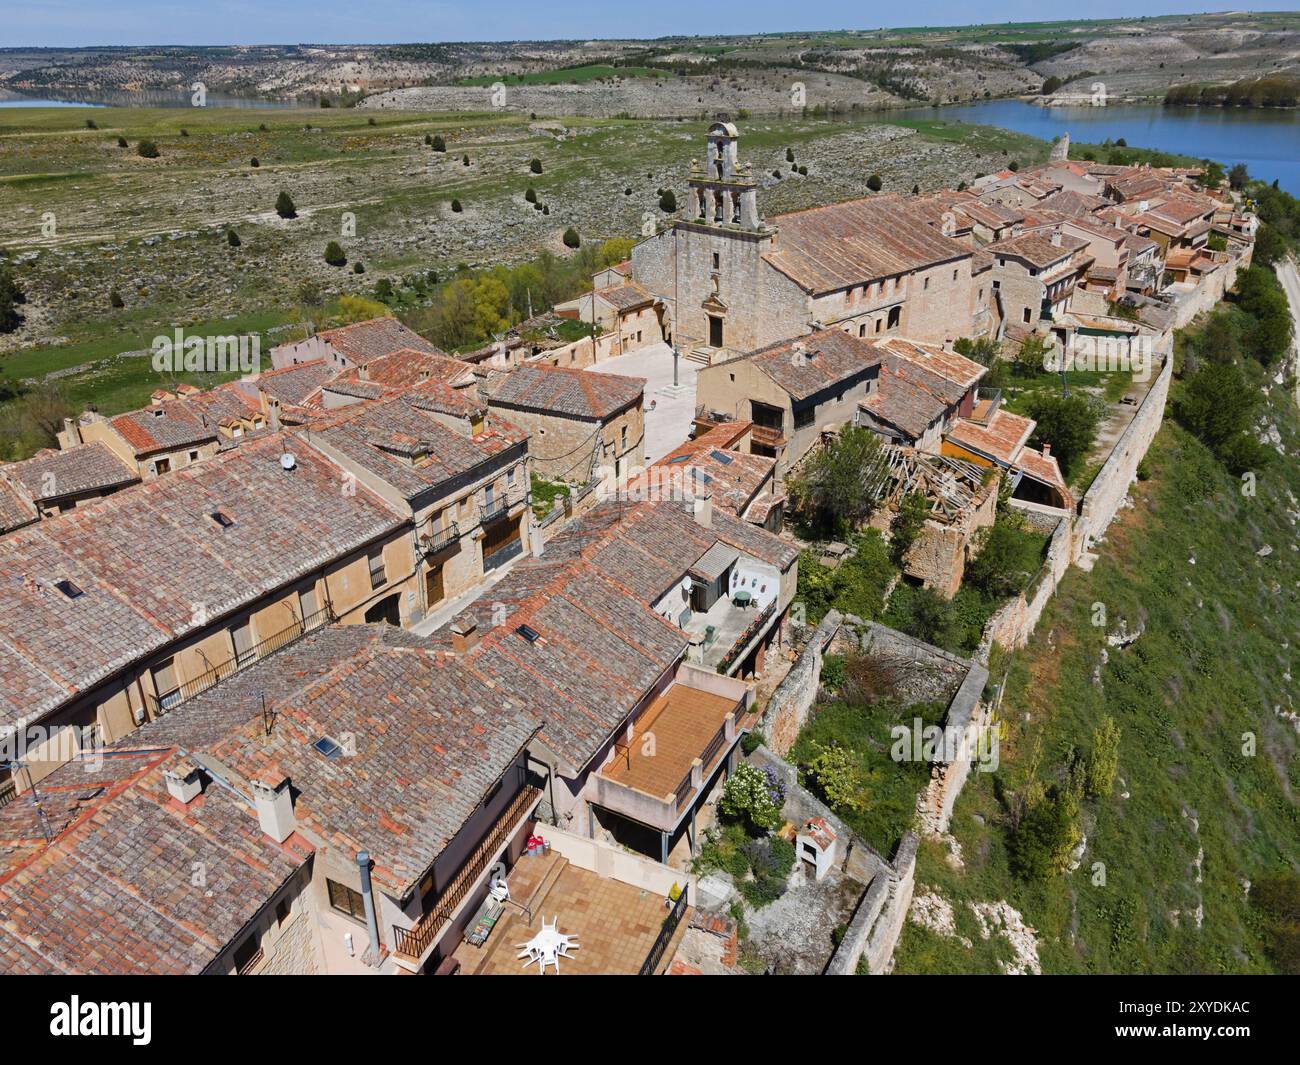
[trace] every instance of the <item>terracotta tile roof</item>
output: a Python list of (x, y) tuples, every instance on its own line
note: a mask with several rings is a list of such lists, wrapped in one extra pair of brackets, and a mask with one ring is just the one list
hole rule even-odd
[(319, 332), (318, 337), (356, 365), (363, 365), (402, 349), (412, 349), (430, 354), (445, 355), (440, 349), (394, 318), (384, 317), (347, 325)]
[(830, 328), (790, 340), (782, 341), (712, 366), (724, 366), (746, 360), (764, 373), (796, 400), (804, 399), (844, 381), (860, 376), (866, 376), (881, 361), (882, 353), (869, 341), (852, 336), (840, 329)]
[(920, 438), (928, 428), (940, 421), (951, 406), (925, 385), (936, 383), (936, 378), (903, 359), (891, 357), (883, 364), (878, 387), (859, 403), (860, 408), (872, 415), (877, 421), (901, 431), (910, 441)]
[(316, 392), (322, 384), (336, 374), (337, 369), (324, 359), (319, 359), (261, 373), (255, 381), (258, 388), (287, 406), (298, 406), (304, 404), (312, 394)]
[[(783, 540), (714, 506), (711, 529), (700, 526), (681, 502), (630, 502), (609, 499), (549, 540), (543, 556), (526, 558), (467, 611), (486, 633), (479, 646), (464, 657), (469, 665), (530, 705), (545, 708), (543, 737), (548, 747), (574, 767), (581, 767), (593, 758), (646, 692), (682, 656), (687, 644), (685, 633), (650, 609), (718, 542), (784, 571), (797, 561), (797, 551)], [(516, 631), (524, 623), (541, 638), (530, 642)]]
[(621, 313), (625, 313), (652, 304), (654, 300), (654, 296), (641, 286), (633, 282), (620, 285), (606, 287), (595, 291), (596, 295)]
[(369, 402), (356, 403), (327, 412), (313, 419), (309, 427), (310, 440), (355, 462), (411, 499), (485, 464), (527, 440), (527, 433), (498, 416), (487, 417), (482, 431), (472, 436), (453, 428), (436, 416), (460, 405), (453, 413), (462, 414), (481, 409), (477, 402), (455, 392), (439, 382), (430, 381), (402, 393)]
[(1072, 217), (1081, 217), (1090, 215), (1095, 211), (1107, 205), (1109, 201), (1102, 197), (1070, 190), (1061, 190), (1041, 200), (1038, 205), (1039, 209), (1053, 210)]
[[(236, 450), (22, 529), (0, 540), (0, 725), (17, 723), (50, 710), (198, 628), (195, 605), (201, 604), (209, 620), (217, 619), (402, 526), (404, 517), (362, 486), (351, 495), (340, 492), (340, 469), (298, 438), (282, 433), (249, 442)], [(296, 468), (284, 471), (279, 458), (288, 449), (296, 455)], [(56, 586), (62, 581), (72, 581), (83, 594), (71, 598)], [(219, 509), (235, 522), (225, 529), (210, 516)]]
[(21, 484), (31, 498), (37, 501), (50, 500), (92, 491), (117, 488), (139, 480), (138, 475), (101, 442), (81, 443), (65, 450), (42, 450), (29, 459), (0, 467), (0, 475), (9, 477)]
[(959, 445), (983, 455), (1003, 466), (1009, 466), (1016, 460), (1033, 431), (1036, 423), (1031, 419), (999, 409), (987, 426), (965, 419), (958, 419), (946, 434), (948, 439)]
[(780, 229), (773, 248), (763, 258), (806, 291), (819, 294), (971, 256), (969, 248), (936, 232), (901, 196), (880, 196), (778, 216), (769, 221)]
[(237, 382), (230, 382), (208, 391), (191, 393), (181, 398), (170, 400), (111, 418), (112, 427), (128, 442), (137, 457), (214, 440), (218, 437), (218, 427), (244, 421), (261, 415), (260, 403)]
[(1073, 252), (1087, 246), (1087, 242), (1080, 238), (1061, 234), (1059, 244), (1053, 244), (1050, 234), (1033, 232), (989, 244), (986, 249), (996, 257), (1006, 256), (1021, 259), (1038, 269), (1044, 269), (1069, 257)]
[(988, 371), (986, 367), (953, 351), (949, 351), (939, 345), (900, 337), (891, 337), (876, 341), (877, 345), (893, 355), (911, 362), (947, 380), (962, 389), (963, 393), (986, 375)]
[(1056, 487), (1065, 493), (1067, 499), (1072, 499), (1056, 458), (1050, 455), (1045, 455), (1040, 451), (1024, 446), (1016, 456), (1013, 466), (1021, 470), (1029, 476), (1039, 481)]
[(546, 413), (551, 412), (589, 420), (603, 420), (642, 401), (646, 378), (592, 372), (580, 369), (544, 366), (523, 366), (514, 370), (494, 386), (489, 398), (491, 404)]
[[(226, 789), (210, 786), (204, 795), (183, 808), (167, 795), (162, 770), (179, 760), (171, 748), (137, 750), (118, 748), (93, 775), (77, 762), (61, 767), (39, 784), (43, 805), (53, 812), (54, 842), (47, 845), (24, 797), (0, 811), (0, 914), (0, 972), (11, 974), (197, 974), (215, 959), (288, 879), (310, 858), (310, 847), (294, 836), (279, 846), (262, 833), (251, 810)], [(190, 886), (196, 864), (205, 871), (201, 889)]]
[(474, 382), (474, 367), (469, 363), (441, 353), (436, 354), (411, 348), (404, 348), (371, 360), (362, 368), (349, 368), (338, 375), (336, 381), (362, 381), (371, 382), (392, 390), (401, 390), (426, 381), (437, 381), (452, 387), (464, 387)]
[(0, 534), (9, 532), (39, 520), (39, 511), (27, 494), (15, 485), (0, 476)]
[(771, 480), (776, 462), (773, 458), (729, 450), (731, 442), (750, 427), (748, 422), (731, 422), (716, 426), (693, 440), (689, 440), (656, 462), (628, 484), (628, 495), (653, 499), (670, 498), (666, 493), (678, 490), (691, 495), (697, 487), (711, 494), (715, 504), (743, 517), (748, 506), (762, 487)]

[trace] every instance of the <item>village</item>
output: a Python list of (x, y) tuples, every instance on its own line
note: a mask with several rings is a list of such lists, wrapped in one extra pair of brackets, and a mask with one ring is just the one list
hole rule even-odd
[(1064, 133), (1045, 164), (990, 173), (959, 189), (891, 193), (767, 217), (740, 123), (714, 122), (684, 176), (685, 211), (652, 227), (578, 297), (535, 312), (478, 350), (449, 353), (391, 316), (324, 328), (272, 349), (269, 368), (208, 389), (163, 381), (146, 408), (110, 416), (90, 408), (63, 422), (57, 447), (0, 467), (0, 737), (0, 973), (288, 974), (706, 974), (886, 974), (913, 902), (919, 839), (942, 838), (968, 775), (996, 769), (1001, 689), (996, 650), (1023, 647), (1066, 571), (1095, 563), (1166, 412), (1176, 332), (1219, 303), (1251, 264), (1258, 221), (1240, 193), (1200, 169), (1074, 160)]

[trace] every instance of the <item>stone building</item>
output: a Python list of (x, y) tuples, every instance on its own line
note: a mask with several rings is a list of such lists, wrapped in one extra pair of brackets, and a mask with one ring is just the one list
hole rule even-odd
[(749, 165), (739, 162), (737, 129), (721, 122), (708, 129), (706, 159), (690, 171), (685, 214), (671, 226), (635, 245), (632, 255), (633, 278), (663, 304), (665, 335), (697, 361), (709, 363), (831, 326), (865, 339), (891, 332), (940, 341), (971, 334), (971, 248), (927, 223), (908, 198), (884, 195), (763, 219), (758, 206), (758, 180)]
[(531, 466), (540, 476), (586, 486), (604, 471), (616, 483), (624, 483), (629, 473), (645, 465), (644, 400), (645, 379), (548, 366), (522, 366), (484, 387), (489, 407), (529, 433)]

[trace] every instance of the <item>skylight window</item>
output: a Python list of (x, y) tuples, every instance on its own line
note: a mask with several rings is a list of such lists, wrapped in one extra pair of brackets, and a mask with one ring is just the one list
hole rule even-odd
[(211, 519), (219, 525), (223, 529), (232, 527), (236, 524), (235, 520), (222, 510), (216, 510), (210, 514)]
[(515, 632), (530, 643), (534, 643), (540, 639), (540, 633), (524, 623), (516, 627)]
[(733, 457), (722, 451), (714, 449), (710, 452), (713, 459), (725, 465), (730, 465), (733, 461)]
[(343, 747), (331, 738), (326, 736), (317, 740), (312, 746), (328, 760), (337, 760), (343, 753)]
[(59, 591), (68, 599), (74, 600), (84, 595), (84, 591), (74, 582), (68, 579), (64, 579), (56, 582), (54, 586)]

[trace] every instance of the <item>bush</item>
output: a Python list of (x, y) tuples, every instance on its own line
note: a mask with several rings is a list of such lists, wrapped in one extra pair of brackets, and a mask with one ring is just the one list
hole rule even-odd
[(250, 168), (260, 168), (260, 163), (258, 157), (252, 157), (250, 161)]
[(347, 260), (346, 255), (337, 241), (330, 241), (327, 245), (324, 254), (324, 258), (327, 264), (336, 267), (341, 267), (347, 264)]
[(881, 191), (883, 184), (882, 180), (879, 174), (873, 173), (868, 178), (866, 184), (868, 189), (873, 192), (877, 192)]
[(97, 123), (92, 119), (86, 119), (85, 124), (86, 128), (93, 130), (98, 129)]
[(526, 189), (524, 196), (526, 201), (532, 204), (536, 204), (538, 200), (536, 191), (531, 186)]
[(771, 830), (779, 827), (782, 821), (780, 804), (775, 797), (768, 776), (755, 767), (747, 763), (740, 763), (725, 783), (718, 807), (722, 815), (756, 830)]
[(440, 135), (433, 135), (431, 143), (432, 149), (437, 152), (446, 152), (446, 146), (444, 138)]
[(1292, 870), (1262, 876), (1254, 887), (1251, 897), (1252, 907), (1262, 918), (1265, 949), (1281, 973), (1300, 976), (1300, 876)]
[(109, 295), (109, 302), (111, 307), (115, 309), (120, 309), (124, 307), (124, 302), (120, 292), (115, 288), (111, 288)]
[(296, 218), (296, 208), (294, 203), (287, 191), (281, 191), (278, 195), (275, 204), (275, 211), (281, 218), (288, 219)]
[(968, 584), (992, 597), (1005, 598), (1023, 591), (1042, 563), (1043, 551), (1042, 537), (1029, 531), (1023, 517), (1014, 511), (1007, 510), (999, 515), (993, 526), (980, 530), (976, 540), (978, 553), (967, 569), (965, 579)]
[(120, 148), (124, 148), (128, 147), (128, 143), (125, 137), (119, 136), (117, 139), (117, 146)]
[(1106, 716), (1093, 734), (1093, 746), (1085, 765), (1085, 791), (1091, 798), (1104, 798), (1110, 795), (1117, 772), (1121, 731), (1112, 717)]
[(226, 241), (228, 245), (233, 248), (240, 247), (242, 242), (235, 230), (229, 228), (226, 232)]
[(137, 154), (141, 157), (151, 159), (158, 158), (160, 153), (155, 143), (151, 140), (144, 139), (140, 141), (137, 146)]
[(531, 172), (535, 174), (540, 174), (544, 171), (540, 159), (533, 158), (530, 163), (529, 167)]
[(870, 802), (869, 785), (871, 781), (864, 769), (861, 758), (847, 747), (833, 742), (828, 745), (814, 744), (815, 753), (807, 764), (807, 777), (814, 791), (835, 811), (862, 813)]
[(461, 203), (458, 199), (453, 199), (450, 206), (452, 211), (455, 213), (461, 213), (463, 209)]
[(674, 192), (670, 189), (663, 191), (659, 199), (659, 208), (666, 213), (671, 213), (677, 210), (677, 204)]
[(580, 247), (581, 242), (579, 234), (575, 228), (569, 226), (564, 233), (562, 239), (565, 246), (572, 249), (576, 249)]
[(426, 134), (422, 142), (427, 146), (433, 146), (433, 139), (430, 134)]
[(1094, 442), (1101, 417), (1097, 404), (1087, 396), (1077, 393), (1067, 396), (1046, 392), (1038, 392), (1026, 397), (1025, 413), (1037, 422), (1030, 444), (1040, 449), (1047, 443), (1067, 479), (1086, 457)]
[(353, 274), (362, 274), (366, 271), (363, 264), (360, 260), (353, 263)]
[(181, 128), (179, 132), (181, 137), (187, 137), (189, 136), (187, 128)]
[(790, 479), (787, 489), (799, 518), (815, 531), (839, 535), (855, 527), (870, 516), (876, 505), (876, 495), (886, 475), (879, 437), (865, 427), (849, 425), (833, 440), (810, 455), (798, 475)]
[(1012, 868), (1017, 875), (1027, 880), (1044, 882), (1067, 871), (1071, 852), (1079, 840), (1079, 830), (1076, 823), (1077, 801), (1064, 789), (1054, 785), (1040, 798), (1031, 804), (1012, 833), (1007, 845)]
[(462, 159), (462, 165), (468, 167), (470, 164), (470, 158), (467, 154), (463, 154)]

